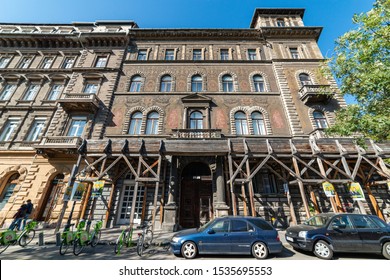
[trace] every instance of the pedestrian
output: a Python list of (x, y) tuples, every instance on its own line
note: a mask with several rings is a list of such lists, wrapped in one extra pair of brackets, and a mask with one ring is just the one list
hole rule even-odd
[(26, 205), (24, 201), (23, 203), (19, 209), (18, 210), (13, 217), (14, 219), (9, 228), (10, 230), (14, 230), (15, 226), (17, 229), (18, 230), (20, 230), (21, 223), (24, 218), (26, 214), (27, 208), (27, 203)]
[(29, 218), (33, 210), (33, 205), (30, 198), (29, 200), (28, 198), (26, 206), (26, 211), (23, 221), (22, 220), (22, 225), (21, 230), (23, 230), (26, 224), (27, 219)]

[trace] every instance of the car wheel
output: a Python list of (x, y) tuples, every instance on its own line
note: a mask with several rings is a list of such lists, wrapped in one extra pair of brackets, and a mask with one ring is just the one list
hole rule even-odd
[(314, 244), (314, 254), (319, 258), (324, 259), (328, 259), (326, 260), (332, 259), (333, 255), (333, 252), (329, 244), (322, 240), (320, 240)]
[(252, 247), (252, 255), (257, 259), (263, 259), (267, 258), (268, 254), (268, 250), (266, 245), (264, 243), (260, 242), (256, 242)]
[(188, 259), (194, 259), (197, 254), (197, 248), (195, 243), (190, 241), (188, 241), (184, 243), (181, 248), (181, 252), (182, 256)]
[(388, 259), (390, 259), (390, 242), (386, 242), (383, 246), (382, 251), (383, 256)]

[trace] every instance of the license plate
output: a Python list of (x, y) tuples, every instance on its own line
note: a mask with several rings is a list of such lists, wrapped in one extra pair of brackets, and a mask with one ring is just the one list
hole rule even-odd
[(289, 241), (293, 242), (294, 240), (294, 239), (288, 236), (286, 236), (286, 240)]

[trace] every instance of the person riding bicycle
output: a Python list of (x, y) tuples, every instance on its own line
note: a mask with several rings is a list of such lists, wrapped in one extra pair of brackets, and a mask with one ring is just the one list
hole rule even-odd
[(26, 222), (30, 216), (33, 210), (33, 205), (30, 198), (29, 200), (28, 198), (26, 206), (26, 211), (23, 221), (22, 219), (22, 223), (21, 230), (23, 230), (26, 224)]
[(9, 227), (10, 230), (13, 230), (16, 226), (17, 230), (20, 230), (21, 223), (22, 221), (26, 215), (27, 209), (27, 203), (26, 205), (24, 201), (23, 203), (19, 209), (18, 210), (13, 217), (14, 219)]

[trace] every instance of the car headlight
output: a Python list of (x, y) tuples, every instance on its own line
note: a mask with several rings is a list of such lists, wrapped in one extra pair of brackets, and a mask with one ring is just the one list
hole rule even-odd
[(172, 242), (176, 243), (179, 242), (180, 238), (178, 237), (173, 237), (172, 240)]
[(307, 234), (307, 231), (300, 231), (298, 235), (298, 236), (302, 238), (306, 238)]

